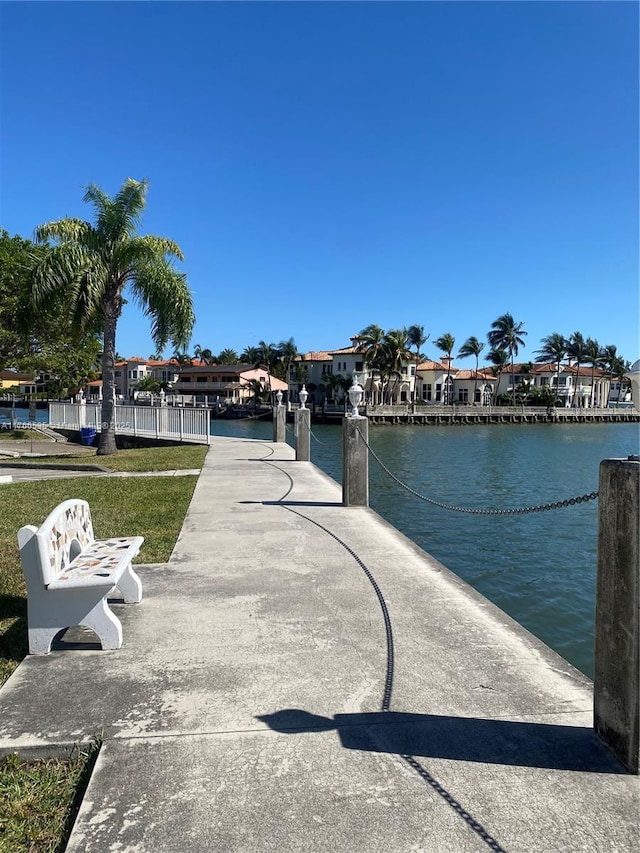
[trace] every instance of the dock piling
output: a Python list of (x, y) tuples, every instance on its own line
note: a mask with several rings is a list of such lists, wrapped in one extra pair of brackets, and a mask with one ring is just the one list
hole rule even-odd
[(640, 463), (638, 455), (625, 459), (605, 459), (600, 463), (595, 643), (594, 726), (597, 736), (608, 746), (631, 773), (640, 775)]

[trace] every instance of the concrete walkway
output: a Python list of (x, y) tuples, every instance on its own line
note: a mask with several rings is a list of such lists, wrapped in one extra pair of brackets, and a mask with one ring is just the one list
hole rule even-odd
[[(591, 734), (592, 691), (587, 679), (369, 510), (342, 507), (340, 487), (308, 463), (295, 462), (289, 446), (214, 437), (180, 536), (168, 565), (139, 567), (146, 597), (140, 606), (117, 605), (126, 641), (118, 652), (64, 649), (25, 660), (0, 692), (0, 748), (47, 754), (99, 735), (104, 742), (67, 850), (71, 853), (283, 852), (450, 853), (493, 850), (526, 853), (638, 851), (639, 780), (627, 774)], [(88, 638), (68, 631), (66, 647)]]

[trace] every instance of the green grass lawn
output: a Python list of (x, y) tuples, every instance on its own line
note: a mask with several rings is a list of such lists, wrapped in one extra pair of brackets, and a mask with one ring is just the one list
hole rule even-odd
[(188, 445), (142, 448), (119, 450), (116, 455), (104, 456), (97, 456), (95, 449), (73, 452), (74, 448), (70, 445), (66, 454), (60, 455), (10, 459), (12, 466), (20, 465), (26, 467), (85, 464), (99, 465), (115, 472), (129, 471), (134, 472), (201, 468), (207, 450), (205, 446)]
[[(197, 476), (180, 477), (102, 478), (89, 477), (0, 485), (0, 681), (2, 685), (27, 652), (26, 593), (17, 544), (17, 530), (25, 524), (39, 525), (57, 504), (68, 498), (81, 498), (89, 501), (96, 537), (101, 538), (117, 535), (144, 535), (145, 542), (136, 563), (167, 562), (179, 533), (197, 481)], [(91, 756), (85, 749), (70, 759), (25, 762), (12, 755), (0, 765), (0, 853), (62, 853), (93, 764)], [(181, 446), (120, 451), (116, 456), (98, 457), (100, 464), (106, 463), (114, 470), (167, 470), (201, 467), (207, 448)], [(80, 455), (78, 461), (95, 461), (92, 456)], [(51, 457), (52, 461), (65, 462), (69, 458)]]
[(55, 759), (33, 762), (21, 761), (16, 755), (11, 755), (0, 765), (0, 853), (63, 853), (97, 753), (97, 746), (89, 749), (77, 750), (73, 756), (67, 760)]

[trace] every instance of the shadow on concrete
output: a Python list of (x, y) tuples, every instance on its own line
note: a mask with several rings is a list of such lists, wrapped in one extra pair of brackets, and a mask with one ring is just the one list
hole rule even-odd
[(402, 757), (421, 757), (594, 773), (625, 774), (625, 769), (598, 740), (591, 728), (496, 719), (470, 718), (396, 712), (380, 712), (349, 714), (336, 714), (332, 719), (299, 709), (284, 709), (274, 713), (256, 717), (275, 731), (290, 734), (336, 729), (344, 748), (351, 749), (396, 754)]
[(274, 501), (261, 501), (262, 505), (267, 506), (313, 506), (336, 507), (341, 507), (344, 505), (339, 501), (293, 501), (278, 500)]

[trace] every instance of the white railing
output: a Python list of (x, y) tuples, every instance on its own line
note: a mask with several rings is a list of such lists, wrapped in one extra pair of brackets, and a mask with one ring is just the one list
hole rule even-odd
[[(170, 440), (177, 440), (181, 442), (206, 444), (210, 444), (210, 411), (206, 409), (190, 409), (184, 408), (116, 405), (114, 415), (116, 433), (151, 438)], [(51, 403), (49, 409), (49, 425), (53, 428), (70, 429), (93, 428), (99, 433), (101, 428), (101, 406), (96, 404)]]

